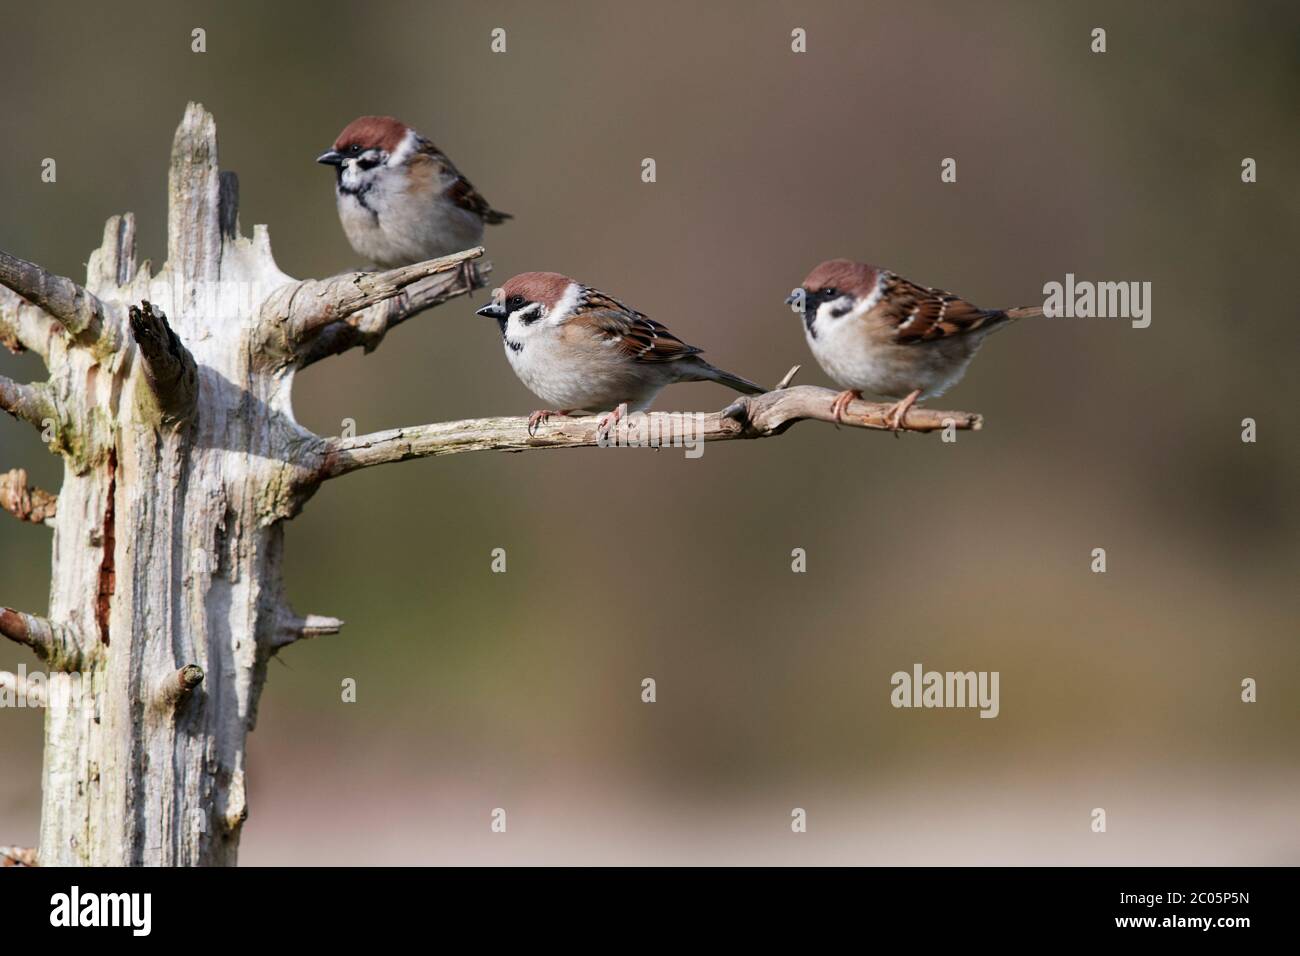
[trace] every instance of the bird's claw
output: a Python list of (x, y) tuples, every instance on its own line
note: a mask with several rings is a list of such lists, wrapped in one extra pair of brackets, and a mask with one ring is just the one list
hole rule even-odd
[(528, 419), (528, 433), (530, 437), (534, 437), (539, 427), (548, 422), (552, 416), (568, 417), (573, 410), (560, 410), (540, 409), (532, 412)]
[(610, 430), (621, 420), (628, 415), (626, 403), (622, 403), (611, 411), (602, 415), (598, 422), (598, 435), (602, 437), (607, 436)]
[(896, 435), (903, 430), (906, 415), (916, 402), (921, 393), (917, 389), (901, 400), (893, 404), (887, 411), (885, 417), (887, 426)]
[(831, 409), (833, 420), (837, 426), (845, 421), (844, 414), (848, 406), (852, 401), (861, 397), (860, 391), (852, 390), (846, 390), (837, 394), (832, 404)]
[(535, 437), (538, 427), (548, 421), (552, 412), (548, 410), (535, 410), (530, 415), (528, 421), (528, 433), (530, 437)]
[(457, 277), (460, 283), (471, 298), (474, 291), (479, 285), (478, 274), (473, 260), (467, 259), (460, 262), (457, 267)]

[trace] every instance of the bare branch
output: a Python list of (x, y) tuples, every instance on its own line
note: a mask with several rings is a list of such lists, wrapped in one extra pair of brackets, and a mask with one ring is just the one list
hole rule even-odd
[(303, 368), (325, 358), (361, 345), (367, 353), (374, 350), (390, 330), (413, 316), (454, 298), (484, 287), (486, 278), (491, 271), (491, 263), (485, 262), (464, 262), (462, 268), (433, 276), (415, 283), (393, 298), (326, 325), (299, 352), (298, 367)]
[(39, 616), (22, 613), (9, 608), (0, 607), (0, 635), (31, 648), (37, 655), (53, 669), (64, 670), (76, 670), (81, 658), (80, 644), (73, 629), (65, 625), (57, 624)]
[[(324, 480), (362, 468), (409, 459), (484, 450), (519, 451), (542, 448), (662, 446), (697, 442), (760, 438), (778, 435), (800, 420), (835, 422), (832, 406), (837, 392), (812, 386), (798, 386), (741, 398), (720, 413), (633, 413), (604, 435), (599, 430), (597, 417), (553, 418), (530, 435), (526, 418), (499, 418), (440, 423), (391, 430), (354, 437), (324, 440), (317, 475)], [(979, 414), (914, 407), (904, 416), (903, 431), (928, 432), (950, 427), (961, 430), (978, 430), (983, 424)], [(889, 431), (887, 416), (893, 406), (856, 400), (848, 405), (842, 425)]]
[(191, 663), (185, 665), (166, 677), (156, 694), (155, 701), (159, 708), (165, 710), (176, 710), (190, 697), (195, 689), (203, 682), (205, 675), (203, 669), (196, 664)]
[(106, 320), (111, 320), (113, 307), (70, 279), (50, 273), (38, 265), (0, 251), (0, 284), (42, 309), (63, 326), (76, 342), (82, 345), (93, 345), (103, 336)]
[(149, 301), (144, 301), (140, 307), (131, 306), (129, 312), (130, 329), (140, 351), (146, 378), (166, 421), (174, 422), (187, 420), (193, 412), (198, 394), (197, 370), (194, 359), (171, 328), (162, 309), (155, 310)]
[(287, 612), (283, 616), (278, 630), (271, 643), (271, 651), (276, 651), (297, 641), (314, 637), (339, 633), (344, 622), (336, 618), (321, 615), (309, 614), (304, 619)]
[(47, 701), (44, 684), (30, 681), (27, 677), (7, 671), (0, 671), (0, 691), (5, 691), (16, 699), (22, 701), (31, 706), (45, 706)]
[(20, 384), (0, 374), (0, 408), (17, 418), (40, 428), (44, 420), (54, 417), (55, 410), (49, 386), (44, 383)]
[(304, 280), (278, 290), (270, 295), (262, 307), (263, 320), (284, 325), (289, 345), (300, 346), (316, 333), (333, 323), (347, 319), (366, 309), (396, 297), (410, 286), (431, 276), (463, 270), (463, 264), (482, 255), (483, 247), (477, 247), (448, 256), (381, 272), (357, 272), (322, 280)]
[(57, 495), (29, 485), (27, 472), (22, 468), (0, 473), (0, 507), (22, 520), (38, 524), (52, 524), (57, 509)]
[(24, 848), (13, 846), (0, 846), (0, 866), (9, 867), (15, 866), (34, 867), (38, 866), (37, 850), (33, 848)]

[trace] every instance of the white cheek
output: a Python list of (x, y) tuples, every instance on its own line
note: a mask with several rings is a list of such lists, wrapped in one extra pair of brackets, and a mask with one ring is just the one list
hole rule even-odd
[(818, 307), (814, 322), (814, 326), (818, 335), (828, 333), (855, 315), (855, 311), (851, 309), (852, 299), (846, 295), (839, 298), (822, 303)]
[[(531, 306), (511, 313), (507, 323), (507, 336), (516, 341), (522, 341), (535, 333), (541, 323), (536, 319), (537, 312), (537, 306)], [(525, 317), (533, 321), (525, 322)]]

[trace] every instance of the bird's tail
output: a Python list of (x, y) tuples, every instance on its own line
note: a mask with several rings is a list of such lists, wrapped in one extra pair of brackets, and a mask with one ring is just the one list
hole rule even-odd
[(697, 357), (693, 367), (698, 374), (697, 380), (715, 381), (743, 394), (759, 394), (766, 393), (767, 389), (741, 377), (720, 369)]
[(1015, 320), (1025, 318), (1044, 317), (1044, 311), (1042, 307), (1018, 307), (1004, 310), (1008, 319)]

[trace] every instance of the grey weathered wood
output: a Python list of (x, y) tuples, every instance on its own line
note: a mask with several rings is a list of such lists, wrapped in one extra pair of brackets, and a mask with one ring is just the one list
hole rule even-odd
[(35, 647), (51, 667), (80, 674), (80, 693), (49, 696), (39, 856), (44, 864), (233, 864), (247, 807), (245, 750), (270, 656), (295, 639), (338, 631), (341, 622), (314, 615), (300, 618), (286, 605), (281, 576), (284, 523), (314, 491), (314, 478), (298, 459), (321, 440), (295, 422), (290, 395), (296, 367), (322, 349), (315, 335), (327, 334), (331, 351), (342, 351), (350, 330), (370, 326), (380, 336), (394, 316), (390, 302), (416, 283), (436, 275), (443, 299), (469, 291), (459, 264), (482, 251), (395, 271), (298, 284), (278, 270), (263, 226), (250, 239), (238, 235), (237, 180), (219, 171), (215, 123), (203, 108), (191, 103), (175, 136), (169, 178), (168, 261), (156, 275), (136, 262), (134, 217), (113, 217), (90, 260), (85, 287), (15, 257), (0, 253), (0, 341), (38, 351), (51, 371), (49, 382), (24, 387), (0, 378), (0, 398), (20, 417), (52, 427), (51, 448), (65, 464), (55, 517), (49, 618), (0, 613), (0, 633)]

